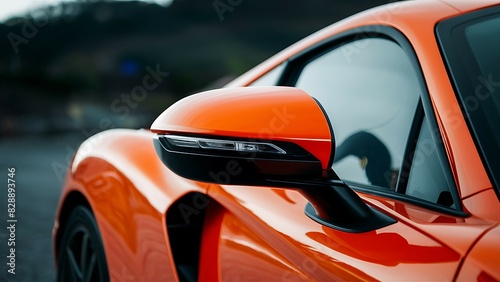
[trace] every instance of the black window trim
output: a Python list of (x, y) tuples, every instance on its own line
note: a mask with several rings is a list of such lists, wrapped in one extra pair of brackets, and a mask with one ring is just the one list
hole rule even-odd
[(398, 180), (396, 187), (396, 192), (401, 194), (405, 194), (411, 170), (413, 166), (413, 161), (414, 153), (416, 150), (421, 127), (425, 119), (425, 115), (421, 99), (419, 99), (415, 112), (414, 117), (409, 134), (403, 157), (403, 161), (399, 175)]
[[(456, 207), (454, 208), (448, 207), (417, 198), (404, 194), (386, 189), (378, 189), (373, 186), (366, 185), (345, 181), (349, 186), (356, 191), (385, 197), (417, 205), (432, 210), (464, 218), (470, 215), (463, 210), (462, 204), (446, 152), (444, 148), (439, 129), (436, 119), (425, 79), (415, 52), (409, 40), (398, 30), (389, 26), (373, 25), (356, 28), (340, 33), (329, 38), (300, 52), (284, 62), (285, 66), (277, 83), (278, 86), (294, 86), (303, 68), (307, 63), (328, 52), (345, 44), (358, 40), (368, 38), (381, 38), (390, 40), (398, 44), (407, 55), (416, 74), (421, 91), (420, 99), (425, 117), (422, 117), (422, 122), (413, 122), (409, 137), (413, 137), (416, 125), (419, 131), (421, 123), (427, 119), (435, 143), (437, 148), (437, 152), (441, 165), (444, 169), (445, 176)], [(405, 152), (403, 163), (412, 151), (408, 149), (408, 142)], [(407, 141), (416, 143), (416, 139)], [(400, 178), (403, 171), (402, 168), (400, 172)], [(418, 118), (418, 113), (414, 118)]]

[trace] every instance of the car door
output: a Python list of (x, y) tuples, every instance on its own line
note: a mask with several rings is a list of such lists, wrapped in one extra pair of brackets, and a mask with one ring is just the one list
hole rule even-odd
[(270, 187), (257, 189), (241, 186), (210, 185), (210, 195), (221, 204), (218, 215), (218, 239), (211, 242), (219, 247), (213, 258), (217, 263), (219, 280), (260, 280), (265, 279), (291, 281), (312, 280), (323, 281), (335, 279), (348, 280), (453, 280), (461, 261), (472, 244), (489, 225), (475, 218), (471, 218), (463, 211), (421, 71), (411, 45), (401, 33), (390, 27), (377, 27), (378, 33), (358, 33), (351, 31), (329, 39), (291, 58), (250, 85), (287, 85), (303, 89), (321, 103), (334, 129), (336, 152), (333, 169), (343, 181), (360, 194), (365, 201), (397, 220), (395, 224), (370, 232), (352, 233), (332, 229), (310, 219), (303, 212), (307, 202), (298, 192)]

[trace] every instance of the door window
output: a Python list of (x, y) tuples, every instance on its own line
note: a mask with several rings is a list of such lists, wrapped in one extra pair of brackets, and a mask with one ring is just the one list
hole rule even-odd
[(319, 101), (325, 109), (334, 129), (336, 152), (333, 168), (343, 181), (369, 185), (391, 189), (395, 189), (401, 167), (410, 130), (420, 96), (420, 86), (410, 61), (403, 49), (395, 41), (379, 38), (367, 38), (342, 45), (312, 60), (303, 67), (295, 86), (304, 90)]

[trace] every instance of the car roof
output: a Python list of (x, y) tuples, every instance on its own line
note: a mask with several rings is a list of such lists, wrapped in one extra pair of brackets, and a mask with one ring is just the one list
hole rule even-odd
[(344, 19), (324, 28), (296, 43), (272, 57), (226, 85), (225, 87), (232, 87), (245, 86), (269, 71), (289, 58), (314, 45), (336, 34), (352, 29), (359, 28), (361, 33), (363, 32), (363, 27), (376, 25), (389, 26), (393, 27), (399, 30), (412, 41), (410, 37), (416, 37), (423, 32), (429, 32), (429, 28), (432, 28), (431, 33), (439, 21), (464, 13), (500, 4), (499, 0), (482, 0), (478, 1), (456, 0), (415, 0), (409, 1), (395, 2), (369, 9)]
[(462, 13), (468, 12), (490, 6), (494, 5), (499, 4), (499, 0), (484, 0), (480, 1), (460, 0), (440, 0), (440, 1), (445, 3), (450, 6), (456, 9)]

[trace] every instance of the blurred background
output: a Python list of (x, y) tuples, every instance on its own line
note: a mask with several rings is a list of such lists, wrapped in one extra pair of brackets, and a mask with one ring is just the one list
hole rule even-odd
[[(167, 0), (133, 1), (7, 0), (0, 3), (0, 169), (0, 253), (0, 281), (54, 281), (55, 276), (51, 242), (51, 231), (65, 169), (74, 151), (83, 140), (100, 131), (112, 128), (148, 128), (157, 115), (178, 99), (196, 92), (220, 87), (269, 57), (304, 37), (349, 15), (390, 1), (337, 0), (281, 1), (247, 0)], [(16, 167), (16, 216), (18, 220), (16, 231), (16, 275), (8, 274), (6, 265), (7, 167)], [(145, 77), (149, 77), (148, 84), (144, 84)]]

